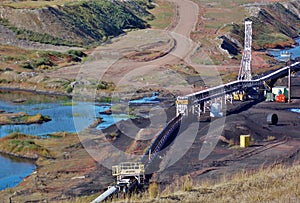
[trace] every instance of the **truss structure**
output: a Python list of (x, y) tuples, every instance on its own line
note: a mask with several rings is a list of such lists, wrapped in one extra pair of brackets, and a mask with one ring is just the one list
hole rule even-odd
[(252, 67), (251, 62), (252, 58), (251, 54), (252, 40), (252, 21), (245, 21), (245, 34), (244, 45), (244, 49), (242, 57), (238, 78), (238, 80), (251, 80), (252, 78)]

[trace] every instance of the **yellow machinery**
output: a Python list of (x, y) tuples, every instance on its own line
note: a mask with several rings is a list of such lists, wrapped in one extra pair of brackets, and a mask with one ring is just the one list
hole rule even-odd
[(243, 101), (247, 99), (247, 94), (243, 91), (239, 92), (237, 92), (233, 93), (233, 100), (238, 101)]

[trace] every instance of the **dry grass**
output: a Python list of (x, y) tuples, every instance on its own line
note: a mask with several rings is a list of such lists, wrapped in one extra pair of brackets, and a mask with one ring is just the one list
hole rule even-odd
[[(156, 183), (151, 185), (151, 192), (145, 194), (142, 198), (138, 196), (134, 196), (130, 199), (126, 199), (126, 202), (149, 202), (153, 203), (155, 202), (159, 203), (164, 202), (208, 202), (213, 203), (226, 202), (235, 203), (245, 202), (249, 203), (264, 202), (300, 202), (300, 165), (295, 165), (291, 167), (277, 166), (272, 168), (262, 169), (256, 172), (246, 172), (244, 171), (235, 175), (226, 175), (221, 178), (220, 182), (214, 184), (209, 181), (203, 181), (198, 184), (194, 184), (194, 181), (188, 176), (181, 177), (173, 184), (169, 186), (162, 192), (156, 190), (160, 187)], [(123, 202), (125, 201), (120, 199), (113, 202)], [(84, 196), (84, 200), (90, 200), (90, 199)], [(83, 202), (78, 199), (77, 199), (78, 202)]]
[(154, 9), (150, 10), (150, 11), (155, 17), (155, 19), (149, 22), (151, 28), (156, 29), (163, 29), (167, 28), (170, 24), (173, 18), (174, 14), (174, 5), (168, 1), (162, 0), (155, 0), (154, 2), (156, 5)]
[(189, 191), (180, 190), (173, 193), (165, 195), (163, 192), (159, 200), (149, 200), (149, 202), (300, 202), (300, 165), (296, 165), (291, 167), (278, 166), (274, 168), (262, 169), (257, 172), (250, 174), (252, 173), (243, 172), (232, 177), (225, 176), (221, 182), (217, 184), (211, 184), (206, 182), (197, 186), (195, 186)]
[(158, 196), (159, 192), (159, 185), (158, 184), (154, 182), (155, 183), (151, 183), (149, 187), (149, 197), (152, 198), (156, 198)]

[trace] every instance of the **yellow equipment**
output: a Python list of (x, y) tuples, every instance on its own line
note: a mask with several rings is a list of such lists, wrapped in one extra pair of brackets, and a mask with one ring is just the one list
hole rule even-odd
[(251, 139), (250, 135), (241, 135), (240, 138), (240, 147), (245, 148), (250, 146), (250, 137)]
[(238, 101), (243, 101), (247, 99), (247, 94), (244, 92), (240, 92), (236, 93), (233, 93), (233, 100)]

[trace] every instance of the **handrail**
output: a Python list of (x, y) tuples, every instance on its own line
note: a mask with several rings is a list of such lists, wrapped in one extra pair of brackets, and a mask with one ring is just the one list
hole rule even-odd
[(253, 87), (257, 86), (262, 85), (264, 81), (272, 79), (276, 79), (287, 73), (287, 72), (290, 67), (293, 71), (300, 68), (300, 62), (296, 62), (288, 66), (284, 67), (277, 70), (269, 74), (257, 79), (253, 80), (238, 80), (221, 85), (189, 94), (185, 96), (189, 99), (190, 104), (200, 103), (214, 98), (219, 97), (225, 94), (229, 94), (236, 91), (241, 90), (245, 88)]

